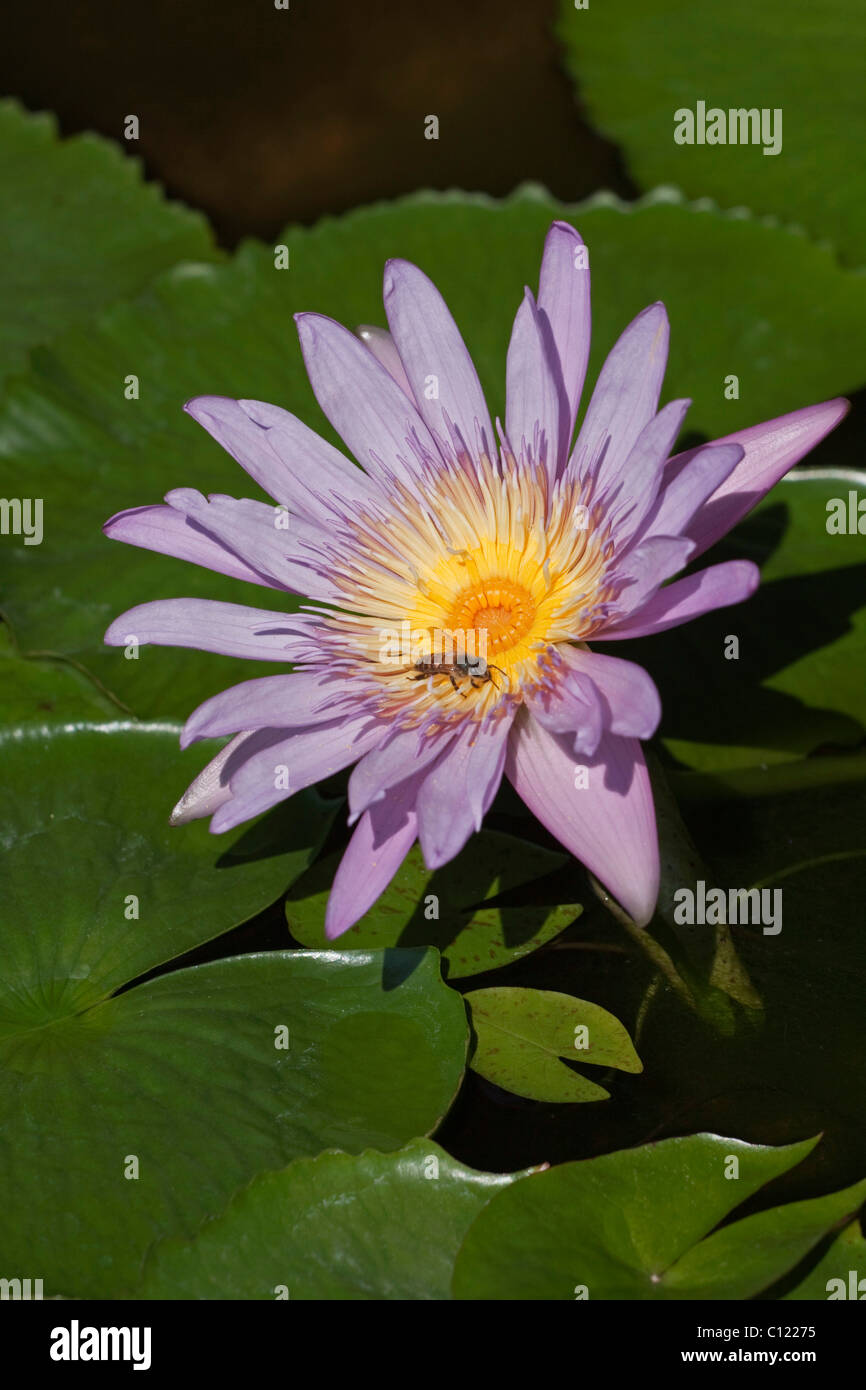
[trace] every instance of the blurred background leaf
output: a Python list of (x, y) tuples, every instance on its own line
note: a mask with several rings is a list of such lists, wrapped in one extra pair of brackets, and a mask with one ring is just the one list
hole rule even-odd
[[(585, 11), (576, 9), (572, 0), (560, 0), (559, 32), (568, 66), (594, 126), (622, 146), (629, 170), (639, 185), (648, 188), (669, 180), (691, 196), (711, 195), (723, 208), (745, 205), (754, 213), (777, 214), (785, 222), (802, 224), (812, 236), (831, 241), (847, 264), (862, 264), (866, 242), (866, 203), (860, 181), (851, 174), (859, 165), (866, 136), (866, 108), (862, 100), (862, 53), (866, 37), (863, 7), (854, 0), (824, 0), (819, 11), (810, 0), (763, 0), (758, 8), (748, 0), (731, 0), (723, 6), (695, 5), (686, 0), (660, 0), (649, 6), (638, 0), (613, 0)], [(685, 107), (694, 111), (699, 100), (708, 108), (782, 109), (782, 151), (766, 156), (761, 146), (678, 144), (674, 142), (674, 112)]]
[[(209, 0), (208, 9), (178, 8), (175, 0), (150, 0), (146, 10), (124, 13), (113, 0), (89, 0), (87, 26), (60, 0), (47, 0), (43, 11), (19, 7), (9, 15), (0, 62), (0, 89), (15, 91), (28, 107), (56, 110), (64, 131), (93, 130), (120, 141), (126, 112), (140, 115), (140, 139), (127, 146), (142, 156), (150, 175), (208, 216), (225, 246), (251, 234), (271, 240), (288, 221), (303, 223), (423, 187), (481, 189), (502, 197), (527, 177), (541, 181), (563, 199), (575, 200), (603, 187), (630, 194), (618, 152), (580, 116), (553, 31), (557, 0), (541, 0), (532, 6), (489, 0), (438, 0), (434, 19), (394, 0), (368, 7), (359, 25), (357, 0), (323, 0), (279, 10), (269, 3), (254, 11), (237, 0)], [(439, 118), (438, 140), (425, 139), (426, 115), (432, 110)], [(491, 100), (491, 93), (508, 93), (508, 100)]]
[(31, 115), (12, 100), (0, 101), (0, 185), (4, 190), (4, 207), (0, 225), (0, 384), (13, 371), (25, 368), (29, 348), (57, 337), (67, 328), (83, 326), (101, 309), (115, 301), (133, 296), (160, 272), (180, 261), (215, 258), (210, 228), (202, 216), (166, 199), (158, 187), (143, 181), (141, 165), (113, 143), (88, 135), (60, 141), (55, 118), (47, 114)]

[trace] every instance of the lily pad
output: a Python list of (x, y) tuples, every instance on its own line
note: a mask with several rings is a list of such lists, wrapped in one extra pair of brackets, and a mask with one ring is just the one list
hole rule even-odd
[[(22, 487), (45, 500), (44, 540), (36, 547), (5, 536), (9, 560), (5, 610), (22, 649), (73, 657), (139, 717), (186, 716), (197, 703), (229, 684), (275, 668), (186, 650), (143, 648), (136, 662), (102, 646), (103, 631), (118, 612), (148, 599), (189, 595), (291, 609), (294, 599), (107, 540), (100, 534), (102, 521), (116, 510), (159, 500), (169, 489), (183, 485), (232, 494), (256, 494), (245, 474), (180, 408), (188, 397), (207, 392), (270, 401), (289, 409), (333, 439), (313, 401), (291, 323), (291, 312), (314, 308), (350, 324), (382, 322), (381, 275), (386, 258), (402, 255), (421, 264), (440, 286), (464, 331), (494, 412), (503, 413), (506, 345), (524, 284), (536, 282), (544, 233), (552, 219), (565, 217), (579, 226), (590, 250), (594, 293), (591, 380), (625, 324), (651, 300), (665, 299), (674, 331), (666, 394), (694, 398), (688, 429), (715, 436), (859, 385), (866, 375), (866, 280), (840, 270), (829, 252), (791, 233), (661, 197), (631, 207), (605, 197), (567, 208), (537, 189), (525, 189), (503, 203), (465, 195), (423, 194), (281, 234), (292, 268), (276, 270), (274, 249), (247, 242), (228, 265), (177, 268), (152, 285), (137, 302), (113, 306), (85, 331), (70, 332), (36, 355), (30, 373), (11, 384), (0, 418), (0, 494), (17, 497)], [(725, 377), (739, 374), (740, 399), (725, 399)], [(125, 373), (139, 377), (139, 399), (124, 397)]]
[(330, 824), (334, 806), (310, 790), (290, 800), (274, 814), (219, 838), (210, 834), (204, 821), (173, 829), (167, 822), (173, 805), (203, 762), (200, 749), (191, 756), (178, 752), (178, 727), (119, 720), (108, 723), (33, 724), (0, 728), (0, 745), (7, 795), (0, 823), (0, 842), (4, 855), (3, 929), (0, 933), (0, 1020), (15, 1032), (25, 1015), (32, 1026), (93, 1005), (122, 985), (234, 927), (269, 905), (311, 862)]
[[(0, 1173), (7, 1198), (0, 1216), (0, 1240), (9, 1269), (39, 1269), (47, 1296), (119, 1297), (132, 1291), (150, 1243), (168, 1234), (191, 1237), (204, 1217), (219, 1213), (234, 1190), (257, 1174), (330, 1147), (394, 1149), (437, 1126), (460, 1084), (468, 1037), (461, 999), (441, 982), (435, 951), (389, 954), (276, 952), (225, 959), (162, 976), (89, 1008), (67, 997), (40, 1002), (38, 1023), (30, 1000), (20, 998), (16, 1014), (7, 1007), (0, 1058)], [(48, 961), (52, 923), (47, 919), (42, 934)]]
[(508, 1091), (532, 1099), (548, 1102), (584, 1102), (610, 1098), (606, 1089), (566, 1066), (561, 1059), (635, 1073), (643, 1068), (624, 1026), (609, 1012), (595, 1004), (558, 992), (514, 987), (496, 987), (468, 992), (464, 997), (470, 1009), (476, 1044), (469, 1062), (473, 1070)]
[[(741, 206), (803, 224), (813, 236), (832, 240), (848, 263), (862, 264), (866, 232), (866, 204), (852, 171), (858, 167), (866, 135), (860, 55), (866, 40), (862, 7), (853, 0), (826, 0), (818, 16), (810, 0), (764, 0), (758, 12), (748, 0), (697, 7), (686, 0), (662, 0), (648, 7), (639, 0), (622, 0), (584, 12), (568, 0), (560, 0), (559, 32), (569, 68), (594, 125), (623, 146), (630, 172), (645, 188), (670, 180), (692, 196), (709, 194), (725, 207)], [(724, 111), (726, 143), (700, 143), (696, 125), (693, 144), (675, 142), (676, 112), (689, 108), (697, 118), (697, 104)], [(767, 110), (767, 140), (730, 143), (730, 110)], [(773, 111), (782, 143), (777, 153), (765, 153), (764, 143), (773, 148)]]
[[(484, 830), (473, 837), (463, 851), (444, 870), (427, 871), (418, 845), (412, 848), (391, 883), (366, 915), (339, 939), (341, 950), (370, 949), (394, 945), (434, 945), (442, 952), (449, 978), (460, 978), (507, 965), (556, 937), (581, 914), (581, 906), (565, 904), (545, 905), (515, 892), (566, 862), (565, 856), (506, 834)], [(329, 893), (340, 854), (326, 855), (295, 883), (286, 902), (286, 914), (292, 936), (307, 947), (325, 947), (324, 918)]]
[(491, 1198), (523, 1175), (481, 1173), (465, 1167), (431, 1141), (418, 1139), (395, 1153), (366, 1152), (358, 1156), (328, 1152), (311, 1159), (299, 1159), (280, 1172), (258, 1176), (192, 1238), (162, 1240), (151, 1252), (137, 1296), (151, 1299), (448, 1300), (456, 1253), (472, 1221)]
[(742, 1299), (756, 1296), (794, 1266), (841, 1219), (855, 1211), (866, 1196), (866, 1181), (830, 1196), (758, 1213), (716, 1230), (720, 1222), (767, 1183), (796, 1164), (813, 1148), (814, 1140), (774, 1150), (708, 1134), (699, 1134), (562, 1165), (532, 1176), (499, 1194), (476, 1218), (457, 1257), (453, 1288), (455, 1298), (479, 1300), (616, 1299)]
[(0, 621), (0, 726), (28, 722), (46, 723), (104, 719), (118, 714), (118, 707), (100, 691), (91, 677), (64, 661), (45, 662), (21, 657), (15, 649), (7, 626)]

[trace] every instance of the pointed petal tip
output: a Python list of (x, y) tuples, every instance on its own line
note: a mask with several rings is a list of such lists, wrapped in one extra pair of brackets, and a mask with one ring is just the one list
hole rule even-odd
[(413, 268), (410, 263), (398, 258), (388, 258), (385, 263), (383, 269), (383, 298), (387, 299), (393, 294), (395, 287), (395, 274), (399, 274), (406, 267)]
[(759, 567), (754, 561), (744, 560), (737, 563), (742, 567), (741, 571), (743, 583), (745, 591), (744, 596), (744, 600), (752, 596), (759, 586), (761, 581), (761, 572)]
[(816, 412), (825, 410), (828, 415), (833, 417), (832, 422), (827, 429), (833, 428), (845, 418), (851, 409), (851, 401), (845, 397), (836, 397), (810, 408)]
[(631, 916), (635, 926), (641, 929), (645, 929), (651, 921), (654, 915), (657, 902), (658, 892), (658, 886), (650, 901), (648, 897), (643, 908), (639, 910), (637, 916)]
[(293, 317), (302, 346), (305, 340), (314, 341), (317, 325), (322, 321), (328, 321), (333, 322), (333, 320), (328, 320), (327, 316), (311, 311), (300, 311), (293, 314)]
[(599, 882), (638, 928), (646, 928), (654, 916), (658, 899), (660, 880), (658, 866), (652, 878), (648, 876), (644, 881), (625, 878), (614, 887), (612, 883), (607, 883), (598, 875)]
[(636, 927), (643, 929), (647, 927), (655, 915), (660, 887), (660, 864), (657, 856), (654, 868), (644, 876), (642, 882), (624, 875), (616, 885), (590, 870), (606, 892), (614, 899)]
[(414, 263), (403, 257), (389, 257), (384, 264), (384, 275), (405, 269), (421, 274), (425, 274)]
[(845, 418), (851, 409), (851, 402), (847, 397), (839, 396), (809, 405), (744, 430), (740, 432), (748, 437), (751, 428), (755, 432), (796, 421), (817, 430), (807, 452), (813, 448)]
[(550, 225), (549, 231), (556, 229), (565, 232), (574, 237), (578, 240), (582, 241), (580, 234), (572, 224), (562, 219), (554, 219)]
[(224, 419), (227, 410), (231, 411), (241, 404), (236, 398), (225, 395), (209, 394), (190, 398), (184, 402), (182, 410), (197, 422), (208, 428), (206, 421), (215, 421), (219, 422)]
[(355, 923), (355, 918), (346, 912), (344, 904), (341, 910), (331, 910), (332, 899), (329, 898), (325, 919), (324, 932), (327, 941), (333, 941), (338, 939), (348, 931)]
[(425, 867), (429, 872), (436, 872), (449, 862), (453, 856), (438, 849), (432, 846), (428, 842), (425, 846), (422, 842), (422, 856)]
[(103, 639), (104, 644), (113, 647), (126, 646), (128, 638), (128, 626), (125, 622), (126, 615), (121, 615), (113, 621), (106, 630)]
[(208, 828), (210, 833), (216, 835), (222, 834), (239, 824), (243, 821), (237, 818), (237, 814), (230, 798), (212, 815)]

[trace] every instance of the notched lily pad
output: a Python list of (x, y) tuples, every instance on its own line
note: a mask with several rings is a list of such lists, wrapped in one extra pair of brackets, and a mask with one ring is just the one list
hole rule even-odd
[(836, 1224), (854, 1214), (866, 1195), (866, 1181), (828, 1196), (762, 1211), (720, 1228), (719, 1223), (749, 1197), (807, 1156), (817, 1139), (777, 1149), (701, 1133), (562, 1165), (532, 1176), (495, 1197), (474, 1222), (458, 1254), (453, 1285), (454, 1297), (473, 1300), (624, 1299), (749, 1299), (771, 1286), (813, 1249)]

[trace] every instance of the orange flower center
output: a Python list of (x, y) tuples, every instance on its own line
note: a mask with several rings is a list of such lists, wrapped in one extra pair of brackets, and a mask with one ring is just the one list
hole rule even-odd
[(535, 619), (536, 605), (527, 590), (522, 586), (507, 579), (495, 577), (488, 580), (482, 585), (474, 585), (457, 596), (448, 625), (457, 630), (487, 632), (487, 660), (512, 648), (529, 632)]

